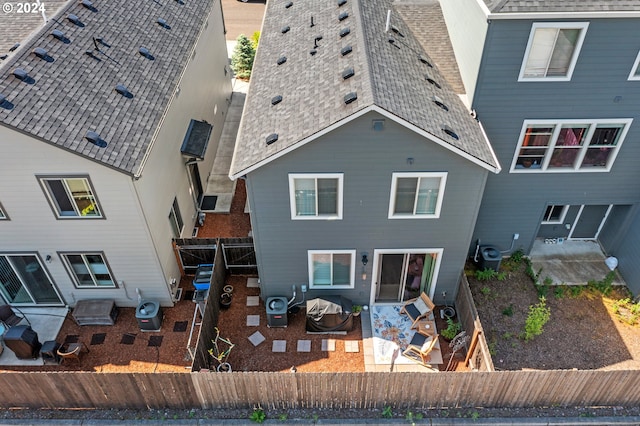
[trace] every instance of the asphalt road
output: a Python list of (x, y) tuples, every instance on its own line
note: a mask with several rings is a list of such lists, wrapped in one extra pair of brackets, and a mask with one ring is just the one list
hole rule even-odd
[(250, 38), (255, 31), (260, 31), (266, 4), (266, 0), (249, 0), (245, 3), (238, 0), (222, 0), (222, 5), (226, 30), (226, 40), (235, 40), (241, 33)]

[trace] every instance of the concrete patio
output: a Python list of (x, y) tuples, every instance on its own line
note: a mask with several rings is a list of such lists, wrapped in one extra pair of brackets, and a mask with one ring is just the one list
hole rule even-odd
[[(606, 257), (602, 249), (597, 241), (565, 241), (561, 243), (550, 244), (541, 239), (535, 241), (530, 254), (533, 270), (537, 272), (542, 269), (540, 281), (548, 277), (553, 280), (553, 284), (583, 285), (592, 280), (602, 280), (610, 271), (605, 262)], [(625, 283), (617, 272), (613, 285), (625, 285)]]

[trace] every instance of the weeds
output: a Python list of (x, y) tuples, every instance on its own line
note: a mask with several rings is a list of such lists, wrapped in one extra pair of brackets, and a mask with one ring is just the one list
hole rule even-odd
[(505, 316), (512, 317), (514, 313), (512, 304), (510, 304), (506, 309), (505, 307), (502, 311), (502, 314)]
[(486, 296), (487, 296), (491, 293), (491, 289), (490, 288), (485, 286), (481, 289), (481, 293)]
[(509, 258), (510, 261), (517, 264), (522, 262), (524, 258), (524, 252), (520, 249), (518, 249), (511, 254)]
[(613, 290), (612, 284), (617, 274), (614, 271), (610, 271), (602, 280), (598, 281), (592, 280), (588, 282), (587, 286), (591, 289), (601, 293), (607, 297)]
[(559, 285), (554, 288), (554, 295), (556, 299), (560, 299), (564, 298), (566, 289), (566, 286), (564, 285)]
[(480, 281), (488, 281), (497, 277), (497, 272), (492, 269), (488, 268), (483, 269), (485, 270), (477, 270), (475, 273), (475, 277)]
[(506, 333), (503, 333), (502, 337), (507, 340), (512, 338), (513, 337), (513, 333), (509, 332), (504, 332)]
[(613, 311), (617, 318), (622, 322), (626, 323), (630, 325), (637, 325), (640, 319), (640, 303), (633, 303), (629, 297), (624, 299), (618, 300), (613, 303)]
[(258, 423), (263, 423), (266, 418), (266, 414), (262, 408), (258, 407), (259, 408), (255, 408), (249, 418), (252, 421)]
[(578, 285), (574, 285), (569, 287), (569, 291), (570, 295), (572, 298), (576, 298), (580, 296), (584, 290), (584, 286)]
[(278, 420), (281, 421), (285, 421), (289, 418), (288, 417), (286, 413), (281, 413), (280, 415), (279, 413)]
[(543, 296), (538, 304), (529, 306), (529, 313), (525, 322), (525, 330), (523, 334), (524, 341), (528, 341), (541, 334), (542, 334), (544, 325), (550, 320), (550, 310), (546, 305), (546, 298)]
[(391, 406), (385, 406), (383, 409), (382, 414), (381, 414), (383, 418), (392, 418), (393, 416), (393, 412)]

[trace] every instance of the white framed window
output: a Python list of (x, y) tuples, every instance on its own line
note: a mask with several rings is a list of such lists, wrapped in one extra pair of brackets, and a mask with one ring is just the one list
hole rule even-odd
[(635, 60), (628, 78), (628, 80), (640, 80), (640, 50), (637, 55)]
[(568, 205), (547, 205), (542, 222), (542, 224), (563, 224), (567, 211), (569, 207)]
[(388, 219), (439, 218), (446, 184), (447, 172), (399, 173), (392, 174), (392, 182), (390, 194), (389, 210)]
[(184, 227), (184, 222), (180, 211), (178, 202), (176, 197), (174, 197), (170, 212), (168, 217), (170, 222), (173, 233), (175, 238), (180, 238)]
[(61, 253), (61, 256), (65, 263), (69, 272), (73, 279), (74, 283), (77, 288), (102, 288), (106, 287), (115, 288), (116, 285), (103, 254), (98, 252), (90, 253)]
[(40, 177), (39, 180), (56, 215), (59, 219), (80, 218), (102, 218), (103, 216), (93, 189), (88, 177)]
[(353, 288), (355, 280), (355, 250), (308, 250), (308, 261), (309, 283), (310, 288), (320, 289)]
[(605, 120), (569, 120), (565, 121), (545, 120), (525, 120), (511, 167), (511, 172), (600, 172), (609, 171), (613, 164), (633, 119), (607, 119)]
[(343, 174), (339, 173), (335, 174), (289, 174), (289, 185), (291, 217), (294, 220), (324, 220), (331, 219), (338, 220), (342, 219), (343, 195)]
[(570, 81), (589, 23), (587, 22), (552, 22), (550, 23), (533, 23), (520, 72), (518, 81)]
[(6, 213), (1, 203), (0, 204), (0, 220), (9, 220), (9, 218)]

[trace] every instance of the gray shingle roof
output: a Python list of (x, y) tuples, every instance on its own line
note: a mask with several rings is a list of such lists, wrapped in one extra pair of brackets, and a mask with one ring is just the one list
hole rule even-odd
[(540, 12), (589, 12), (612, 11), (640, 11), (640, 0), (483, 0), (492, 13), (517, 13)]
[[(391, 24), (402, 36), (393, 31), (385, 33), (387, 10), (392, 9), (391, 0), (349, 0), (342, 6), (338, 5), (340, 0), (269, 0), (263, 24), (260, 43), (254, 64), (253, 75), (236, 144), (230, 175), (237, 176), (274, 158), (303, 140), (313, 136), (367, 108), (375, 107), (439, 139), (454, 150), (471, 156), (489, 168), (500, 168), (480, 127), (436, 68), (420, 62), (420, 55), (432, 63), (397, 12), (392, 13)], [(449, 125), (459, 137), (458, 141), (441, 130), (443, 124)], [(346, 105), (343, 97), (350, 92), (357, 92), (357, 100)], [(351, 66), (356, 75), (345, 80), (341, 72)], [(449, 109), (444, 110), (430, 100), (437, 95)], [(278, 141), (267, 146), (265, 139), (272, 133), (278, 134)], [(310, 54), (317, 36), (322, 36), (315, 55)], [(271, 99), (277, 95), (282, 95), (283, 101), (272, 107)], [(350, 45), (354, 51), (342, 57), (341, 48)], [(425, 79), (427, 73), (442, 87), (438, 88)], [(286, 55), (286, 63), (277, 66), (277, 58)], [(351, 31), (341, 38), (339, 32), (347, 27)], [(338, 17), (344, 11), (349, 17), (340, 22)], [(282, 29), (289, 26), (290, 30), (283, 34)], [(388, 41), (393, 36), (394, 44)]]
[[(138, 173), (144, 158), (185, 67), (214, 0), (154, 0), (142, 1), (120, 0), (93, 0), (93, 11), (74, 1), (68, 4), (35, 35), (28, 40), (17, 54), (0, 64), (0, 93), (6, 96), (7, 102), (0, 107), (0, 124), (20, 131), (130, 174)], [(96, 131), (107, 145), (104, 149), (85, 140), (87, 131)], [(46, 61), (31, 53), (35, 47), (45, 48), (53, 61)], [(12, 74), (17, 67), (28, 72), (31, 82), (20, 81)], [(117, 84), (124, 84), (134, 97), (125, 97), (114, 91)], [(66, 43), (54, 38), (51, 33), (55, 28), (65, 33)], [(148, 48), (154, 60), (143, 57), (138, 51), (141, 46)], [(82, 26), (71, 23), (66, 17), (70, 14), (78, 15)], [(157, 22), (158, 18), (165, 18), (170, 28), (163, 28)], [(93, 37), (103, 40), (94, 42)]]
[(47, 0), (40, 3), (44, 6), (45, 13), (44, 18), (41, 12), (31, 13), (24, 13), (26, 7), (30, 12), (34, 2), (21, 2), (20, 11), (18, 8), (18, 2), (9, 1), (3, 2), (11, 5), (12, 9), (11, 12), (0, 12), (0, 56), (7, 54), (9, 49), (16, 43), (21, 43), (32, 33), (41, 27), (45, 24), (45, 18), (48, 20), (55, 15), (58, 10), (71, 0)]

